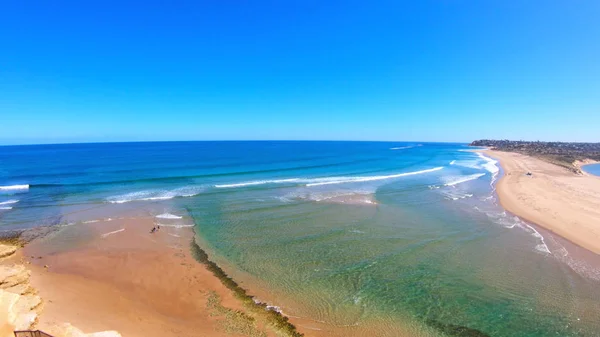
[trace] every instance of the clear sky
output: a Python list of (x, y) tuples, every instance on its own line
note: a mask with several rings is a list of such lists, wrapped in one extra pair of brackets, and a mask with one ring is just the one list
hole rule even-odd
[(600, 142), (600, 0), (465, 1), (461, 0), (418, 1), (327, 1), (318, 0), (230, 1), (47, 1), (3, 0), (0, 4), (0, 144), (102, 141), (260, 139), (467, 141), (478, 138), (497, 138)]

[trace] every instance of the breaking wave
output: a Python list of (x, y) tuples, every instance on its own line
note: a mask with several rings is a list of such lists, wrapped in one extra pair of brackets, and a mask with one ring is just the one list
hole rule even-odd
[(446, 199), (455, 201), (461, 199), (469, 198), (473, 197), (473, 194), (469, 193), (444, 193), (444, 194), (446, 197)]
[(118, 204), (130, 202), (135, 201), (154, 201), (167, 200), (172, 199), (178, 197), (191, 197), (199, 194), (205, 189), (202, 187), (185, 187), (172, 190), (150, 190), (134, 192), (129, 193), (121, 195), (109, 197), (105, 200), (109, 203), (113, 203)]
[(308, 187), (334, 184), (349, 183), (366, 182), (391, 179), (402, 177), (421, 174), (433, 172), (443, 169), (443, 166), (434, 168), (417, 171), (395, 174), (391, 175), (356, 177), (339, 177), (335, 178), (313, 179), (316, 181), (305, 184)]
[(437, 171), (443, 169), (443, 167), (438, 167), (434, 168), (419, 171), (409, 172), (390, 175), (374, 176), (349, 176), (315, 178), (293, 178), (285, 179), (263, 180), (226, 184), (220, 184), (213, 186), (217, 188), (232, 188), (273, 184), (305, 184), (306, 187), (346, 183), (353, 183), (374, 181), (397, 178), (407, 176), (415, 175)]
[(287, 202), (293, 200), (305, 200), (317, 202), (324, 202), (346, 204), (363, 204), (376, 205), (377, 203), (374, 197), (374, 191), (324, 191), (320, 192), (312, 190), (306, 189), (304, 190), (290, 193), (279, 199), (282, 201)]
[(164, 219), (182, 219), (182, 216), (178, 216), (173, 214), (168, 213), (165, 213), (154, 216), (157, 218)]
[(289, 179), (285, 179), (267, 180), (263, 180), (246, 182), (229, 184), (220, 184), (214, 186), (217, 188), (231, 188), (251, 186), (261, 185), (268, 184), (274, 184), (289, 183), (300, 182), (304, 179), (296, 178), (293, 178)]
[(416, 147), (422, 146), (422, 144), (417, 144), (419, 145), (402, 146), (398, 147), (393, 147), (389, 149), (391, 150), (397, 150), (408, 149)]
[(498, 161), (486, 156), (480, 152), (476, 152), (477, 158), (469, 160), (453, 160), (450, 165), (454, 165), (473, 169), (478, 170), (485, 170), (491, 173), (492, 178), (490, 185), (493, 185), (497, 178), (500, 170), (498, 166)]
[(158, 223), (157, 225), (161, 227), (166, 227), (181, 228), (185, 228), (194, 227), (194, 225), (184, 224), (162, 224)]
[(478, 157), (479, 157), (486, 162), (481, 166), (489, 172), (493, 174), (497, 174), (499, 172), (499, 168), (497, 165), (498, 162), (495, 160), (482, 154), (482, 153), (477, 152)]
[(477, 154), (484, 162), (482, 166), (485, 169), (492, 174), (492, 178), (490, 184), (491, 185), (493, 185), (497, 178), (499, 173), (498, 161), (495, 160), (486, 156), (481, 153), (478, 152)]
[(19, 202), (19, 200), (10, 200), (6, 201), (0, 202), (0, 205), (4, 205), (13, 204)]
[(544, 238), (536, 229), (531, 226), (527, 224), (525, 225), (533, 232), (531, 232), (534, 237), (538, 239), (540, 243), (539, 244), (535, 246), (535, 249), (540, 252), (547, 254), (551, 253), (546, 243)]
[(29, 185), (10, 185), (6, 186), (0, 186), (0, 191), (4, 191), (19, 190), (27, 190), (29, 189)]
[(475, 174), (464, 176), (449, 178), (448, 179), (444, 186), (454, 186), (459, 184), (477, 179), (485, 175), (485, 173), (478, 173), (480, 174)]

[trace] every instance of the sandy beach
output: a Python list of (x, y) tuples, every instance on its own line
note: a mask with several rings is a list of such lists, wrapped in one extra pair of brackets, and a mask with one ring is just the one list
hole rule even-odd
[(194, 259), (191, 252), (192, 228), (163, 226), (155, 233), (148, 232), (155, 225), (153, 217), (81, 224), (63, 228), (34, 240), (18, 251), (16, 255), (2, 264), (20, 263), (31, 271), (29, 283), (42, 303), (37, 308), (38, 315), (34, 327), (58, 337), (73, 335), (64, 332), (66, 322), (86, 333), (102, 331), (116, 331), (125, 337), (208, 336), (275, 336), (275, 329), (265, 321), (265, 317), (256, 314), (256, 308), (250, 308), (228, 288), (203, 264)]
[(528, 221), (543, 227), (596, 254), (600, 254), (600, 178), (585, 173), (578, 175), (562, 167), (545, 162), (539, 159), (517, 153), (488, 150), (484, 152), (499, 161), (504, 171), (504, 175), (497, 184), (497, 191), (501, 205), (510, 212)]

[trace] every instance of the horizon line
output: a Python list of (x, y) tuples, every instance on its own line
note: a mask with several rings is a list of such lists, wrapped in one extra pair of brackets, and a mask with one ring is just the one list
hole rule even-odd
[(423, 143), (436, 144), (434, 143), (443, 144), (469, 144), (469, 142), (445, 141), (423, 141), (401, 140), (322, 140), (316, 139), (312, 140), (274, 139), (271, 140), (267, 139), (243, 140), (245, 139), (231, 139), (229, 140), (146, 140), (124, 141), (101, 141), (79, 142), (49, 143), (35, 143), (13, 144), (0, 144), (0, 147), (23, 146), (63, 145), (74, 145), (97, 144), (117, 144), (140, 143), (181, 143), (204, 142), (356, 142), (389, 143)]

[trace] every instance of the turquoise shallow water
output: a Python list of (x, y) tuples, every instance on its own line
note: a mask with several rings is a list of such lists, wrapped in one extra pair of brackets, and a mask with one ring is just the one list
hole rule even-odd
[(550, 336), (600, 336), (600, 276), (598, 258), (504, 212), (497, 204), (493, 184), (501, 174), (496, 162), (459, 144), (356, 142), (200, 142), (192, 143), (146, 143), (0, 147), (0, 231), (44, 225), (69, 225), (114, 217), (131, 211), (157, 216), (156, 222), (167, 226), (194, 222), (200, 245), (236, 279), (266, 301), (298, 320), (301, 330), (335, 336), (369, 335), (374, 336), (433, 335)]

